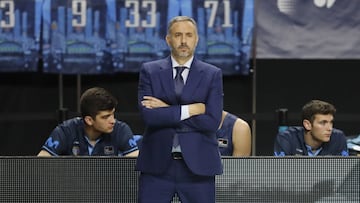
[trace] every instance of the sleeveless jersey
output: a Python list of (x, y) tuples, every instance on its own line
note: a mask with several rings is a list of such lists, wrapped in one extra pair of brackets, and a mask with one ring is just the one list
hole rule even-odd
[(232, 135), (234, 124), (237, 119), (237, 116), (233, 115), (234, 114), (227, 113), (224, 119), (223, 123), (221, 127), (216, 133), (217, 138), (219, 146), (219, 150), (222, 156), (232, 156), (233, 152), (233, 148)]

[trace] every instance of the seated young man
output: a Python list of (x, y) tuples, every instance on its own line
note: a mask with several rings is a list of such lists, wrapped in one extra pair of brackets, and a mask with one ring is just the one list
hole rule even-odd
[(279, 132), (275, 140), (274, 149), (274, 155), (277, 156), (299, 155), (308, 156), (322, 156), (326, 155), (341, 156), (349, 156), (345, 134), (340, 130), (333, 128), (334, 117), (336, 110), (332, 104), (318, 100), (312, 100), (303, 106), (302, 113), (302, 127), (289, 127), (286, 131)]
[(67, 120), (57, 126), (52, 132), (39, 153), (38, 156), (63, 156), (67, 155), (98, 156), (138, 156), (138, 147), (137, 142), (139, 138), (137, 136), (133, 136), (133, 132), (127, 124), (114, 118), (115, 108), (118, 102), (109, 92), (102, 88), (95, 87), (87, 90), (83, 93), (80, 99), (81, 112), (82, 118), (78, 117)]

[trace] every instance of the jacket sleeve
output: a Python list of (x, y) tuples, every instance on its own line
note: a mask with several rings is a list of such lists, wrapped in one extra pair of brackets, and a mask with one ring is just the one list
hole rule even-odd
[(278, 133), (275, 139), (274, 144), (274, 156), (281, 156), (292, 155), (291, 152), (291, 144), (288, 138), (290, 136), (286, 136), (286, 133), (282, 132)]
[(349, 156), (349, 153), (347, 145), (346, 136), (343, 131), (339, 130), (338, 130), (337, 134), (339, 141), (337, 142), (338, 144), (338, 151), (336, 155), (343, 156)]
[[(155, 86), (154, 84), (158, 78), (157, 78), (156, 74), (151, 74), (151, 67), (149, 65), (143, 64), (140, 70), (139, 78), (138, 95), (138, 107), (141, 115), (146, 125), (155, 128), (159, 127), (160, 128), (173, 127), (179, 124), (180, 121), (181, 107), (180, 105), (172, 105), (169, 103), (167, 103), (171, 106), (151, 109), (146, 108), (142, 106), (141, 102), (144, 96), (153, 96), (159, 99), (163, 100), (163, 98), (158, 98), (155, 94), (161, 90), (154, 90)], [(163, 101), (166, 102), (168, 101)]]
[(222, 73), (220, 69), (213, 73), (209, 83), (210, 84), (209, 88), (209, 92), (207, 97), (204, 103), (205, 103), (206, 109), (205, 114), (200, 115), (191, 117), (183, 121), (183, 123), (193, 129), (203, 132), (212, 132), (210, 133), (216, 132), (220, 124), (221, 120), (221, 115), (223, 107), (223, 90)]

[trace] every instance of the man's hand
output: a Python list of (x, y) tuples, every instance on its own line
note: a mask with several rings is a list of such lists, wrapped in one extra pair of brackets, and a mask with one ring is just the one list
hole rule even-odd
[(191, 116), (203, 114), (205, 113), (205, 108), (206, 110), (205, 104), (201, 103), (193, 103), (195, 104), (190, 104), (189, 107), (189, 115)]
[(143, 106), (149, 109), (164, 107), (167, 107), (170, 106), (161, 100), (155, 97), (149, 96), (144, 96), (142, 101), (141, 102)]

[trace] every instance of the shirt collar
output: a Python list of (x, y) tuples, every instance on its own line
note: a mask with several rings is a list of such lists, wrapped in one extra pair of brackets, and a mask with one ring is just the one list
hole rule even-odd
[(312, 147), (306, 144), (305, 145), (307, 149), (308, 156), (316, 156), (321, 152), (322, 148), (321, 146), (319, 149), (318, 149), (314, 151), (313, 152)]
[(171, 56), (172, 66), (174, 68), (179, 66), (183, 66), (190, 69), (190, 67), (194, 58), (194, 56), (193, 56), (186, 62), (182, 65), (179, 64), (173, 57), (174, 56)]

